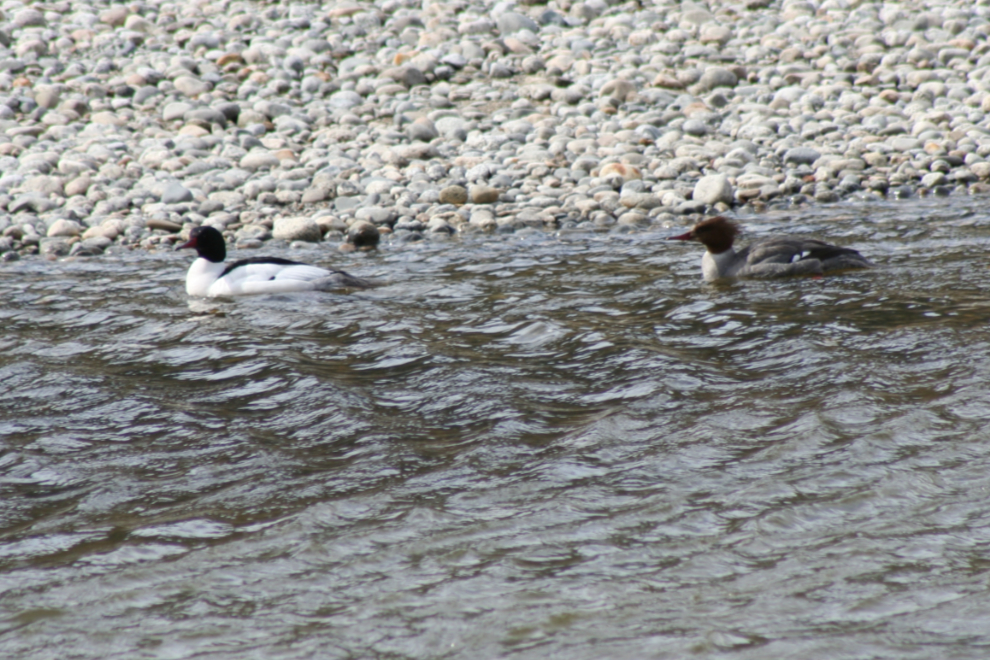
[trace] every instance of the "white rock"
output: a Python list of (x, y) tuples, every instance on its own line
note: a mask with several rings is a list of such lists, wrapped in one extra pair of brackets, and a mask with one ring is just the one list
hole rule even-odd
[(73, 237), (78, 236), (81, 232), (81, 227), (73, 221), (62, 219), (58, 219), (50, 225), (46, 235), (49, 237)]
[(275, 220), (272, 232), (273, 238), (281, 240), (292, 241), (298, 241), (319, 242), (322, 238), (322, 234), (318, 225), (310, 217), (297, 217), (279, 218)]
[(698, 181), (694, 189), (692, 199), (705, 204), (715, 204), (719, 202), (731, 203), (733, 199), (733, 188), (729, 181), (727, 176), (722, 174), (704, 176)]
[(269, 152), (251, 152), (244, 156), (240, 162), (240, 167), (249, 170), (268, 169), (276, 167), (280, 164), (279, 159), (273, 154)]

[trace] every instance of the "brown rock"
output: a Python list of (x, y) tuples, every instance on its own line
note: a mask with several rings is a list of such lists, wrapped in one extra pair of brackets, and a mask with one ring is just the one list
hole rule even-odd
[(218, 58), (216, 64), (221, 68), (233, 63), (240, 64), (244, 64), (244, 59), (240, 53), (233, 52), (231, 53), (225, 53)]
[(468, 196), (466, 189), (464, 187), (457, 185), (453, 185), (442, 189), (439, 195), (439, 202), (446, 204), (453, 204), (459, 206), (467, 202)]
[[(482, 185), (473, 185), (470, 189), (470, 198), (472, 203), (477, 204), (491, 204), (495, 203), (499, 200), (500, 194), (499, 190), (490, 186)], [(441, 197), (442, 200), (442, 192)]]

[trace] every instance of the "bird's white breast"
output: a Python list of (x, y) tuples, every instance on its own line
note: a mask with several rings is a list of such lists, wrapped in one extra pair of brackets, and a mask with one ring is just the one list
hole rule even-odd
[(225, 268), (223, 263), (215, 263), (203, 258), (197, 258), (191, 265), (187, 273), (186, 282), (186, 290), (188, 295), (206, 297), (204, 296), (215, 295), (210, 293), (210, 289)]

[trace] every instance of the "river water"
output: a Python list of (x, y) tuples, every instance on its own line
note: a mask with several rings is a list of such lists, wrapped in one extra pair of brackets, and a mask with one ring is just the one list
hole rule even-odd
[(235, 659), (376, 658), (872, 658), (985, 658), (990, 656), (990, 272), (990, 218), (985, 197), (869, 205), (847, 204), (743, 218), (749, 237), (780, 230), (813, 235), (858, 248), (882, 267), (821, 278), (711, 285), (700, 281), (700, 245), (663, 242), (664, 233), (531, 233), (463, 237), (386, 246), (376, 254), (335, 254), (319, 246), (290, 253), (381, 281), (376, 290), (339, 294), (309, 293), (210, 301), (187, 299), (182, 282), (191, 254), (123, 252), (89, 260), (21, 260), (0, 268), (0, 658), (226, 658)]

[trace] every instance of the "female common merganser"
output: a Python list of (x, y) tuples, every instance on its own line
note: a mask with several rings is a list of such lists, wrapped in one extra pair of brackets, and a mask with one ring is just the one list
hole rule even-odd
[(696, 240), (704, 244), (707, 250), (702, 259), (702, 271), (704, 280), (709, 282), (725, 278), (770, 278), (797, 275), (819, 275), (825, 272), (853, 268), (867, 268), (875, 266), (855, 250), (825, 243), (817, 240), (788, 236), (773, 236), (762, 239), (738, 251), (733, 250), (733, 243), (740, 230), (737, 225), (724, 217), (718, 216), (703, 220), (688, 232), (666, 240)]
[(189, 295), (209, 297), (335, 289), (344, 287), (367, 288), (371, 283), (341, 271), (325, 269), (276, 257), (254, 257), (225, 264), (226, 250), (224, 238), (218, 230), (210, 226), (200, 226), (191, 230), (189, 241), (177, 247), (197, 249), (198, 257), (189, 268), (186, 279), (186, 290)]

